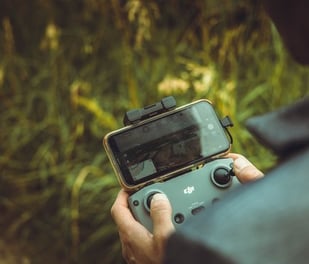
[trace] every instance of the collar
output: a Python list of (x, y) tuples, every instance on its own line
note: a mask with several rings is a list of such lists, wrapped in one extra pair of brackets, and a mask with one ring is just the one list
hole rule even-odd
[(309, 146), (309, 96), (292, 105), (282, 108), (275, 112), (268, 113), (264, 115), (251, 118), (247, 121), (246, 125), (248, 129), (262, 144), (271, 149), (274, 153), (280, 157), (288, 156), (297, 151)]

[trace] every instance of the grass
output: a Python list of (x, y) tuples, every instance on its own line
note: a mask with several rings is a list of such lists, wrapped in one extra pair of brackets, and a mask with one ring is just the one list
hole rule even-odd
[(194, 1), (177, 3), (172, 2), (159, 4), (155, 1), (131, 1), (125, 6), (117, 1), (104, 2), (88, 1), (82, 8), (77, 2), (67, 1), (58, 6), (51, 1), (33, 1), (31, 8), (21, 4), (15, 14), (10, 8), (17, 1), (3, 1), (8, 13), (2, 18), (0, 53), (0, 120), (1, 124), (0, 141), (0, 227), (3, 241), (0, 246), (8, 252), (18, 252), (31, 263), (119, 263), (121, 259), (117, 230), (111, 219), (109, 211), (119, 187), (116, 179), (102, 147), (102, 138), (108, 132), (121, 126), (123, 113), (129, 109), (153, 103), (166, 95), (174, 95), (179, 105), (201, 98), (211, 99), (220, 115), (230, 115), (236, 125), (231, 131), (234, 138), (233, 151), (243, 153), (264, 170), (268, 170), (275, 162), (275, 157), (255, 141), (245, 129), (244, 124), (247, 117), (273, 110), (308, 94), (308, 70), (294, 63), (287, 54), (275, 30), (258, 6), (254, 6), (250, 1), (228, 4), (222, 11), (215, 1)]

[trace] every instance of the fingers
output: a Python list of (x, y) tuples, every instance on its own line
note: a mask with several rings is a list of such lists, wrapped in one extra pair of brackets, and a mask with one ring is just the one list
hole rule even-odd
[(161, 193), (158, 193), (153, 196), (151, 203), (151, 212), (150, 210), (152, 220), (153, 222), (153, 237), (155, 241), (157, 249), (156, 248), (157, 252), (163, 252), (164, 250), (166, 241), (170, 234), (174, 231), (174, 227), (171, 218), (172, 220), (172, 208), (170, 203), (166, 195)]
[(122, 254), (127, 263), (135, 263), (134, 258), (141, 258), (139, 251), (140, 245), (141, 240), (146, 251), (149, 247), (151, 235), (140, 223), (136, 221), (131, 212), (128, 205), (128, 198), (129, 194), (123, 190), (120, 190), (114, 203), (111, 209), (111, 214), (117, 226), (122, 247)]
[(168, 236), (174, 229), (174, 227), (171, 219), (172, 215), (172, 208), (170, 203), (166, 195), (161, 193), (158, 193), (153, 196), (151, 203), (151, 216), (153, 223), (153, 232), (154, 236), (162, 237), (163, 236)]
[(169, 235), (174, 229), (171, 219), (172, 210), (169, 202), (166, 196), (162, 194), (154, 195), (151, 204), (151, 215), (153, 223), (153, 235), (143, 226), (135, 220), (128, 206), (128, 194), (124, 191), (120, 191), (111, 209), (111, 214), (118, 228), (120, 239), (122, 246), (122, 253), (125, 260), (129, 263), (161, 263), (164, 254), (166, 241)]
[(255, 167), (250, 161), (240, 154), (231, 153), (227, 156), (234, 159), (234, 170), (235, 174), (239, 180), (240, 182), (244, 183), (256, 180), (261, 178), (264, 176), (263, 172), (262, 172)]
[(116, 223), (118, 223), (119, 220), (121, 220), (121, 216), (124, 214), (126, 214), (126, 208), (128, 208), (128, 204), (127, 201), (128, 195), (124, 190), (120, 190), (114, 203), (112, 206), (111, 210), (111, 214)]
[(120, 190), (114, 203), (111, 209), (111, 214), (120, 232), (123, 231), (127, 230), (131, 225), (136, 223), (136, 221), (133, 216), (128, 206), (128, 201), (127, 201), (129, 194), (123, 190)]
[[(166, 233), (174, 229), (173, 224), (171, 220), (172, 209), (170, 203), (165, 195), (160, 193), (155, 195), (152, 199), (151, 206), (151, 216), (153, 223), (154, 228), (153, 233), (157, 233), (158, 235)], [(127, 231), (129, 227), (140, 225), (135, 219), (132, 214), (128, 206), (127, 200), (129, 195), (122, 189), (118, 194), (116, 199), (111, 209), (111, 214), (114, 220), (120, 231), (122, 230)]]

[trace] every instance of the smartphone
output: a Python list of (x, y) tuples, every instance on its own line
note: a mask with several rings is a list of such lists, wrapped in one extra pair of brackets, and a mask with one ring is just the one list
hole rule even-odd
[(222, 125), (210, 101), (202, 99), (175, 109), (155, 116), (137, 123), (109, 133), (104, 137), (103, 144), (109, 158), (120, 183), (123, 188), (128, 191), (135, 191), (146, 185), (156, 182), (163, 181), (171, 177), (182, 174), (204, 163), (208, 160), (224, 155), (229, 152), (231, 144), (225, 129)]

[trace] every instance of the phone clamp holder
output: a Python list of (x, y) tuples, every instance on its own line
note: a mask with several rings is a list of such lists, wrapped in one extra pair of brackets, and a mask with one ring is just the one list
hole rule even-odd
[(220, 120), (221, 125), (223, 126), (228, 135), (230, 139), (230, 143), (232, 144), (233, 142), (233, 138), (229, 130), (228, 131), (228, 127), (233, 127), (234, 125), (230, 117), (228, 116), (225, 117)]
[(147, 119), (151, 117), (171, 110), (175, 108), (176, 108), (176, 101), (174, 97), (173, 96), (164, 97), (161, 101), (143, 108), (138, 109), (134, 109), (127, 112), (126, 113), (123, 120), (123, 123), (125, 126), (135, 124), (143, 120)]

